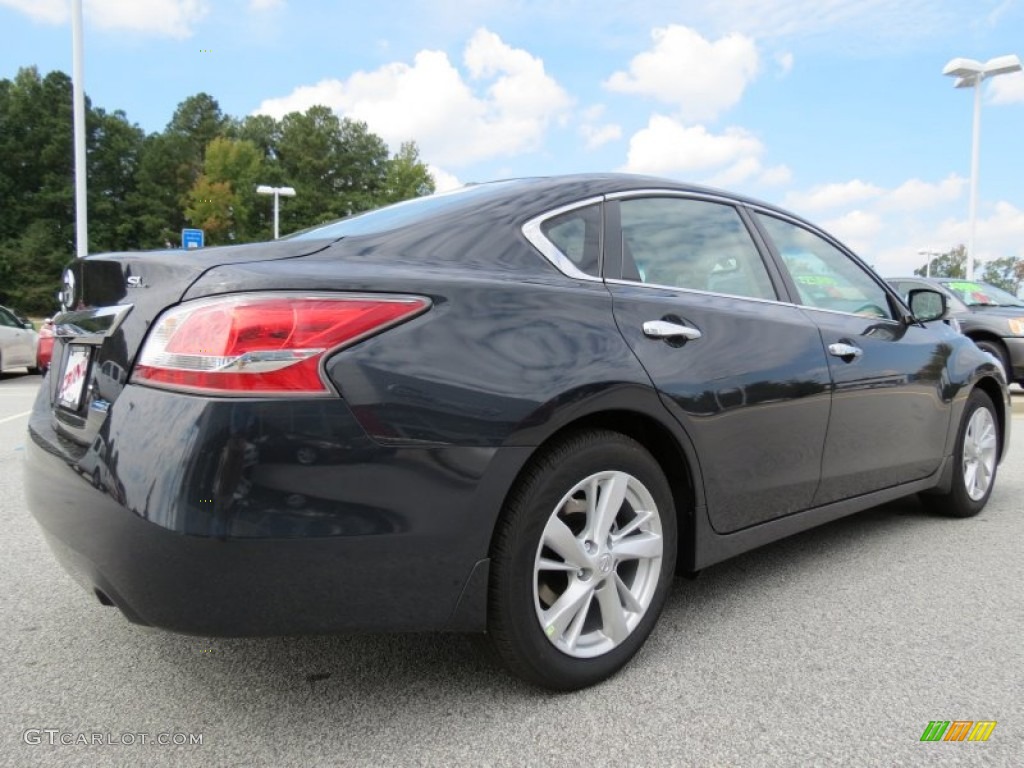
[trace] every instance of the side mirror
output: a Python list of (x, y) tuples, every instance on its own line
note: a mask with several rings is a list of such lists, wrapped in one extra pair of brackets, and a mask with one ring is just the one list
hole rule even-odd
[(947, 297), (941, 292), (929, 289), (912, 289), (908, 295), (908, 303), (916, 321), (923, 323), (943, 319), (948, 311)]
[(28, 321), (23, 321), (21, 326), (25, 329), (30, 330), (35, 330), (35, 328), (32, 322)]

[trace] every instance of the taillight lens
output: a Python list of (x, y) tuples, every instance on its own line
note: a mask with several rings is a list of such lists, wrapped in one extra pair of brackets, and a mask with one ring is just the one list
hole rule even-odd
[(319, 365), (325, 354), (407, 320), (424, 310), (430, 304), (425, 298), (377, 295), (341, 297), (273, 294), (242, 294), (228, 297), (188, 302), (163, 313), (149, 332), (132, 375), (132, 381), (178, 390), (219, 394), (322, 394), (330, 392), (320, 375)]

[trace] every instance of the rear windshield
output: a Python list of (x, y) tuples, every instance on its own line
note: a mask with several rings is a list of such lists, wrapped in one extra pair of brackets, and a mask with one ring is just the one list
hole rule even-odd
[(303, 240), (330, 239), (383, 233), (423, 221), (457, 208), (480, 204), (489, 198), (498, 196), (516, 181), (500, 181), (462, 187), (452, 191), (412, 199), (339, 220), (325, 225), (290, 235), (287, 239)]

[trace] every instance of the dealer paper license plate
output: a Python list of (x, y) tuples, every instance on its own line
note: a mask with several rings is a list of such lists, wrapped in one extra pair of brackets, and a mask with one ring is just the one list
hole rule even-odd
[(84, 388), (90, 355), (90, 348), (82, 345), (72, 345), (69, 350), (68, 358), (58, 391), (58, 402), (61, 406), (73, 410), (78, 410)]

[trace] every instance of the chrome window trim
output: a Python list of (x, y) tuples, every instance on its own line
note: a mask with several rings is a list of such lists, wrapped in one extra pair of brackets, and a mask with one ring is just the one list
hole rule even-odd
[(862, 320), (868, 320), (876, 322), (885, 322), (890, 323), (896, 326), (902, 326), (903, 322), (900, 319), (875, 317), (837, 310), (829, 309), (801, 304), (797, 304), (796, 306), (802, 310), (813, 312), (819, 312), (847, 317), (853, 317)]
[(889, 318), (878, 318), (837, 310), (828, 309), (786, 301), (706, 291), (696, 289), (619, 279), (607, 279), (606, 282), (610, 285), (618, 285), (642, 288), (650, 288), (658, 290), (689, 293), (712, 297), (791, 307), (802, 310), (821, 312), (866, 320), (892, 323), (894, 325), (901, 325), (901, 320)]
[(786, 301), (734, 294), (707, 291), (698, 289), (643, 282), (634, 280), (616, 279), (610, 278), (605, 281), (609, 284), (655, 289), (665, 291), (682, 292), (714, 297), (793, 307), (799, 307), (799, 305)]
[(524, 223), (521, 228), (522, 234), (540, 253), (544, 258), (563, 274), (571, 278), (593, 282), (603, 282), (601, 275), (590, 275), (582, 271), (549, 240), (544, 235), (541, 228), (544, 222), (551, 218), (582, 208), (603, 203), (605, 196), (595, 196), (550, 210), (531, 219)]
[(125, 304), (82, 310), (73, 310), (60, 313), (53, 318), (55, 336), (66, 341), (82, 344), (101, 345), (104, 340), (115, 333), (133, 308), (133, 304)]
[(748, 205), (740, 200), (712, 192), (689, 191), (672, 189), (644, 188), (617, 192), (606, 195), (606, 200), (618, 200), (635, 197), (667, 196), (691, 199), (696, 199), (731, 205), (736, 208)]

